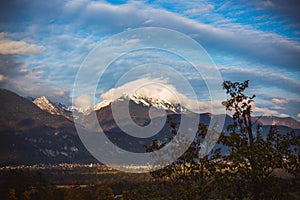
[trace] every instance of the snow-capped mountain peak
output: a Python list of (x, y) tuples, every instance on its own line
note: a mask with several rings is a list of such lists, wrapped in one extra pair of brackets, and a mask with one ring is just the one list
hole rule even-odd
[(171, 102), (163, 98), (158, 97), (154, 98), (155, 97), (149, 97), (142, 95), (138, 93), (133, 93), (135, 94), (125, 94), (115, 100), (105, 100), (100, 103), (95, 105), (94, 108), (94, 110), (99, 110), (104, 107), (108, 105), (113, 102), (121, 102), (125, 100), (130, 100), (137, 104), (143, 105), (144, 106), (149, 107), (151, 106), (155, 108), (164, 110), (171, 111), (175, 113), (182, 113), (186, 111), (186, 109), (182, 107), (179, 103), (173, 102)]
[(157, 97), (155, 98), (151, 97), (147, 97), (140, 94), (133, 94), (128, 98), (138, 104), (141, 104), (145, 106), (152, 106), (158, 109), (167, 110), (171, 111), (175, 113), (181, 113), (185, 111), (187, 111), (178, 103), (169, 101), (163, 98)]
[(32, 102), (42, 110), (46, 111), (51, 114), (62, 115), (63, 115), (63, 112), (52, 103), (44, 96), (40, 96), (42, 97), (37, 98)]
[(104, 107), (108, 106), (112, 101), (110, 100), (105, 100), (95, 105), (93, 109), (95, 110), (99, 110)]

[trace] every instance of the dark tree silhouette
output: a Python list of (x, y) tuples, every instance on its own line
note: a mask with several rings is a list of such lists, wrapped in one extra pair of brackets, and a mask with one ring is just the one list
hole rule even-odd
[(267, 136), (262, 136), (260, 132), (261, 126), (252, 122), (252, 107), (255, 95), (251, 96), (245, 95), (245, 90), (249, 85), (249, 81), (238, 82), (224, 81), (223, 86), (229, 96), (228, 100), (222, 102), (228, 111), (232, 112), (233, 123), (227, 127), (228, 134), (223, 134), (222, 141), (230, 150), (230, 154), (222, 158), (227, 164), (228, 173), (226, 177), (230, 177), (230, 181), (235, 182), (231, 195), (237, 196), (242, 198), (247, 197), (252, 199), (271, 198), (276, 198), (288, 194), (281, 190), (273, 190), (281, 187), (280, 182), (276, 176), (276, 169), (286, 170), (284, 171), (291, 173), (289, 177), (294, 180), (297, 175), (299, 160), (299, 138), (295, 135), (294, 131), (287, 133), (279, 133), (277, 127), (271, 127)]

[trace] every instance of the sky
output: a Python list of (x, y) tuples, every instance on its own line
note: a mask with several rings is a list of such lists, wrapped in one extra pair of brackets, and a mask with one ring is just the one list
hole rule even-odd
[[(53, 0), (49, 1), (31, 0), (1, 0), (0, 15), (0, 87), (6, 88), (24, 96), (38, 97), (43, 95), (55, 102), (62, 102), (68, 104), (74, 96), (72, 92), (76, 76), (82, 64), (90, 53), (104, 41), (119, 33), (137, 28), (150, 27), (158, 27), (170, 29), (185, 34), (200, 44), (212, 59), (224, 80), (239, 81), (250, 80), (249, 95), (256, 94), (254, 115), (272, 115), (284, 117), (290, 116), (300, 121), (300, 2), (296, 0), (236, 1), (204, 0), (176, 1), (159, 0), (139, 1), (103, 1), (81, 0)], [(118, 73), (123, 73), (125, 68), (115, 64), (107, 75), (98, 91), (99, 98), (117, 86), (112, 83), (111, 77), (117, 77)], [(199, 90), (207, 90), (204, 82), (193, 76), (192, 70), (177, 60), (178, 65), (186, 77), (192, 84), (193, 88)], [(171, 82), (167, 82), (168, 86), (173, 87)], [(164, 62), (171, 60), (169, 56)], [(131, 63), (129, 58), (126, 63)]]

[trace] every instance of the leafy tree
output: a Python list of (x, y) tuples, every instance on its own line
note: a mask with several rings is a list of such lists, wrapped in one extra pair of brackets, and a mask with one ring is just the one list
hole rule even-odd
[[(4, 175), (3, 180), (1, 187), (1, 189), (5, 195), (5, 198), (13, 198), (14, 195), (17, 199), (52, 199), (52, 194), (53, 186), (51, 185), (46, 181), (41, 173), (37, 171), (23, 170), (15, 169), (17, 170), (12, 170), (6, 171)], [(11, 192), (11, 188), (13, 188), (13, 193)]]
[[(199, 152), (201, 148), (201, 142), (207, 134), (208, 131), (206, 125), (200, 123), (198, 126), (198, 130), (195, 138), (185, 153), (174, 162), (171, 164), (161, 169), (149, 173), (155, 178), (161, 179), (163, 181), (170, 181), (175, 187), (175, 191), (173, 198), (186, 199), (190, 199), (210, 197), (208, 195), (211, 190), (214, 190), (214, 184), (213, 177), (218, 173), (217, 166), (220, 156), (220, 149), (213, 150), (210, 154), (203, 157), (199, 157)], [(166, 145), (166, 142), (161, 142), (157, 140), (154, 140), (151, 146), (146, 148), (149, 153), (162, 148)], [(172, 118), (168, 118), (168, 122), (171, 128), (171, 132), (175, 135), (177, 134), (177, 126), (178, 124), (172, 121)], [(165, 151), (163, 150), (161, 154), (155, 154), (159, 163), (163, 162), (161, 159), (166, 153), (170, 158), (174, 152)], [(184, 138), (180, 138), (180, 141), (178, 141), (178, 148), (184, 142)]]
[(100, 186), (96, 192), (97, 196), (97, 200), (112, 200), (114, 199), (114, 195), (112, 189), (110, 187), (106, 186)]
[(29, 190), (27, 190), (22, 193), (22, 195), (24, 199), (24, 200), (28, 200), (32, 199), (32, 196), (35, 192), (35, 190), (33, 189)]
[(68, 189), (65, 192), (64, 196), (64, 200), (79, 200), (84, 199), (84, 197), (81, 191), (80, 192), (80, 188), (73, 187)]
[(16, 190), (14, 189), (9, 189), (9, 198), (8, 196), (9, 200), (17, 200), (16, 194)]
[[(199, 144), (204, 137), (209, 135), (205, 125), (199, 124), (196, 138), (186, 152), (173, 163), (164, 168), (150, 173), (153, 177), (158, 178), (173, 185), (172, 189), (174, 189), (172, 199), (208, 199), (212, 198), (221, 199), (225, 198), (244, 199), (280, 199), (297, 197), (297, 187), (299, 187), (299, 162), (300, 158), (299, 145), (299, 137), (292, 131), (285, 133), (280, 133), (276, 126), (272, 126), (267, 135), (262, 135), (261, 130), (262, 127), (253, 120), (252, 115), (255, 95), (248, 96), (245, 92), (249, 85), (249, 81), (238, 82), (224, 81), (223, 87), (228, 95), (228, 99), (222, 103), (232, 115), (233, 122), (227, 126), (227, 130), (221, 134), (219, 142), (223, 147), (227, 148), (227, 154), (221, 154), (220, 149), (215, 149), (207, 156), (199, 157), (199, 152), (203, 147)], [(146, 151), (154, 151), (164, 147), (166, 143), (155, 140)], [(169, 119), (170, 126), (173, 134), (177, 134), (177, 124), (173, 122)], [(162, 151), (162, 153), (171, 156), (173, 152)], [(157, 155), (159, 163), (164, 155)]]
[(232, 197), (257, 199), (266, 198), (277, 198), (281, 195), (274, 188), (278, 187), (279, 182), (275, 176), (274, 171), (277, 168), (281, 168), (295, 174), (299, 169), (298, 165), (299, 161), (299, 148), (299, 140), (293, 131), (285, 134), (279, 133), (276, 127), (271, 128), (267, 137), (263, 137), (260, 132), (260, 126), (256, 125), (256, 131), (253, 130), (255, 127), (252, 121), (252, 107), (255, 95), (249, 96), (243, 92), (249, 86), (249, 81), (238, 82), (224, 81), (223, 86), (229, 96), (228, 100), (222, 102), (228, 111), (233, 112), (233, 123), (227, 127), (228, 134), (224, 134), (222, 138), (223, 144), (227, 146), (230, 151), (229, 155), (224, 156), (223, 160), (228, 164), (226, 168), (230, 169), (225, 172), (223, 177), (226, 177), (227, 182), (233, 185), (227, 194)]

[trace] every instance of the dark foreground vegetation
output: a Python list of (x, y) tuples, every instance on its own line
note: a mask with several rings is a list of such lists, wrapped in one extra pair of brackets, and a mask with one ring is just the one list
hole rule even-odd
[[(300, 157), (299, 138), (294, 132), (280, 133), (276, 127), (271, 127), (267, 135), (261, 135), (259, 125), (254, 126), (255, 122), (252, 121), (252, 107), (255, 96), (249, 96), (245, 94), (245, 90), (248, 86), (248, 80), (242, 83), (226, 81), (223, 86), (228, 95), (228, 99), (224, 103), (225, 108), (233, 114), (233, 123), (227, 127), (227, 131), (221, 134), (216, 148), (208, 155), (197, 154), (202, 147), (200, 142), (208, 134), (207, 126), (199, 124), (197, 137), (186, 152), (174, 163), (160, 170), (144, 174), (131, 174), (119, 172), (102, 166), (61, 166), (57, 167), (12, 169), (6, 168), (1, 169), (0, 199), (131, 199), (241, 199), (300, 199), (300, 166), (299, 161)], [(159, 141), (153, 141), (152, 145), (147, 147), (147, 151), (154, 151), (163, 147), (166, 144)], [(176, 122), (170, 127), (174, 129), (173, 133), (176, 134)], [(209, 134), (213, 137), (213, 130)], [(225, 146), (226, 153), (222, 152)], [(157, 155), (159, 160), (161, 155)], [(173, 152), (164, 152), (170, 154)]]
[[(131, 174), (119, 172), (102, 166), (95, 166), (91, 167), (85, 166), (70, 167), (62, 166), (56, 167), (52, 165), (45, 169), (40, 168), (32, 169), (25, 167), (17, 169), (1, 169), (0, 194), (0, 199), (59, 199), (78, 200), (85, 199), (89, 200), (106, 199), (183, 199), (239, 199), (236, 193), (231, 192), (234, 187), (238, 187), (247, 190), (243, 184), (233, 185), (236, 182), (224, 182), (229, 177), (219, 177), (214, 180), (202, 182), (186, 178), (181, 178), (174, 182), (170, 181), (167, 177), (163, 178), (155, 178), (148, 174)], [(273, 183), (269, 182), (264, 188), (265, 193), (262, 199), (299, 199), (299, 184), (293, 179), (285, 179), (272, 177)], [(268, 197), (266, 192), (273, 193), (273, 198)], [(246, 193), (241, 193), (238, 195), (244, 197)], [(249, 197), (248, 199), (254, 199)]]

